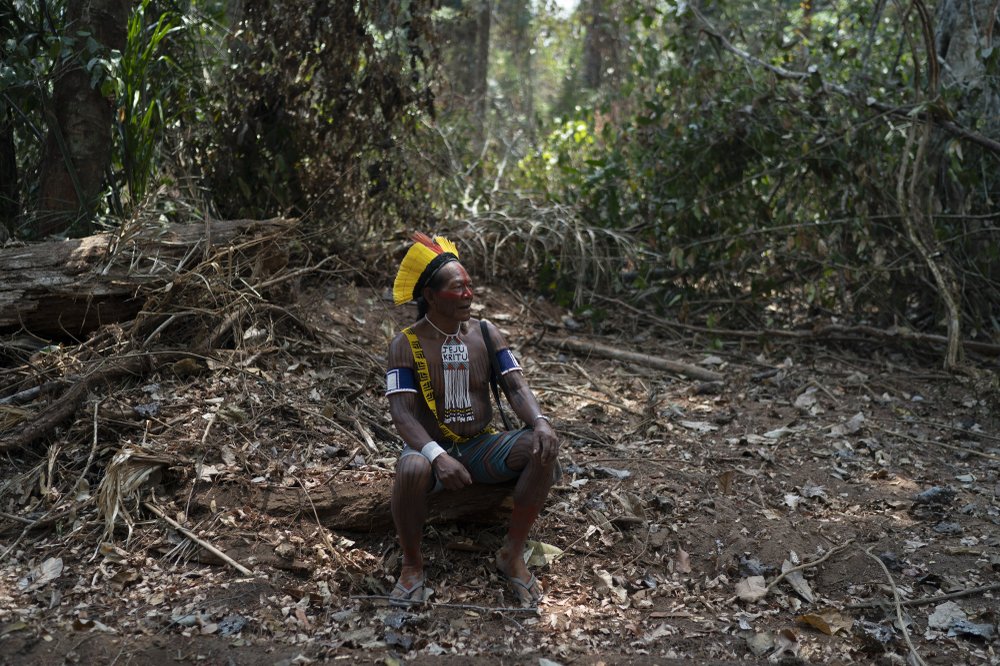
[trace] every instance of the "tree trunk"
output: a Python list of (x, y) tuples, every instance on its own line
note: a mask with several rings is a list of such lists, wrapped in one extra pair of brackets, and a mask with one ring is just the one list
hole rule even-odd
[(56, 71), (53, 98), (46, 111), (48, 130), (41, 165), (36, 231), (39, 236), (65, 231), (78, 220), (89, 220), (96, 207), (111, 159), (113, 106), (91, 83), (91, 76), (83, 66), (87, 53), (80, 32), (87, 32), (101, 45), (108, 49), (124, 50), (129, 6), (129, 0), (68, 0), (66, 34), (77, 40), (75, 47), (79, 55), (62, 62)]
[(486, 98), (491, 17), (491, 0), (467, 0), (453, 4), (462, 12), (455, 22), (448, 46), (446, 60), (451, 94), (441, 97), (451, 109), (465, 108), (473, 112), (475, 121), (481, 126), (486, 106)]
[(0, 242), (13, 235), (14, 226), (20, 209), (19, 194), (19, 185), (14, 138), (14, 126), (10, 110), (0, 117)]
[(515, 76), (508, 95), (513, 102), (512, 106), (516, 114), (521, 118), (530, 142), (534, 142), (535, 127), (534, 118), (534, 92), (532, 46), (533, 38), (531, 31), (532, 17), (530, 2), (526, 0), (502, 0), (497, 13), (503, 20), (506, 39), (500, 38), (509, 45), (510, 59), (514, 66)]
[[(140, 310), (151, 290), (166, 285), (179, 271), (185, 257), (197, 259), (203, 253), (194, 251), (202, 246), (231, 244), (236, 238), (251, 234), (287, 235), (291, 223), (280, 219), (264, 221), (242, 220), (215, 222), (208, 226), (198, 224), (146, 229), (126, 239), (108, 233), (73, 240), (51, 241), (0, 250), (0, 332), (11, 332), (22, 328), (37, 336), (62, 338), (82, 335), (102, 325), (130, 319)], [(233, 256), (257, 253), (247, 261), (269, 266), (269, 256), (282, 251), (271, 243), (254, 244), (242, 243)]]
[[(350, 531), (369, 532), (390, 529), (393, 523), (390, 510), (391, 482), (388, 478), (379, 483), (363, 484), (346, 479), (346, 473), (333, 482), (307, 491), (299, 487), (262, 487), (246, 485), (206, 486), (192, 496), (194, 504), (208, 509), (213, 501), (219, 506), (251, 506), (266, 514), (277, 515), (300, 515), (312, 518), (314, 514), (329, 528)], [(428, 523), (461, 519), (465, 521), (494, 521), (511, 508), (514, 482), (493, 485), (474, 484), (458, 491), (442, 491), (431, 496), (428, 502)]]
[(487, 107), (487, 82), (489, 71), (489, 58), (492, 4), (491, 0), (480, 0), (477, 17), (476, 55), (473, 94), (477, 120), (480, 127), (484, 126)]
[(586, 33), (584, 41), (583, 68), (584, 86), (591, 90), (599, 90), (616, 76), (608, 77), (608, 71), (617, 71), (617, 55), (616, 34), (609, 0), (590, 0), (586, 16)]

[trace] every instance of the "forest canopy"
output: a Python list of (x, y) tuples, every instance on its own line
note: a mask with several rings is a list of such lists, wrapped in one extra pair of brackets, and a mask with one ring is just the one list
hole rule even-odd
[(449, 231), (463, 242), (481, 269), (548, 294), (599, 326), (609, 297), (712, 329), (804, 328), (824, 321), (947, 334), (946, 366), (960, 362), (960, 340), (997, 340), (1000, 291), (1000, 235), (997, 231), (1000, 136), (996, 3), (979, 0), (773, 3), (583, 0), (572, 12), (540, 0), (399, 0), (243, 2), (160, 0), (15, 0), (0, 6), (0, 219), (7, 242), (215, 219), (297, 217), (311, 256), (339, 255), (356, 265), (417, 229)]

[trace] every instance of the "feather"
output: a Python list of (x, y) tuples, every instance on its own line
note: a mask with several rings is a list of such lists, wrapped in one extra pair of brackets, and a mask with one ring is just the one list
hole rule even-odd
[(395, 305), (401, 305), (413, 300), (413, 291), (427, 265), (443, 252), (449, 252), (458, 257), (458, 252), (456, 246), (446, 238), (439, 236), (433, 239), (421, 232), (415, 232), (412, 236), (414, 243), (408, 250), (401, 263), (393, 284), (393, 297)]

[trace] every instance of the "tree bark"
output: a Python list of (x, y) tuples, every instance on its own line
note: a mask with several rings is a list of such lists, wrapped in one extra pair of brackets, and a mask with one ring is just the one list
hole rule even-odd
[(68, 0), (66, 34), (76, 39), (78, 55), (59, 64), (53, 88), (53, 98), (46, 112), (48, 131), (41, 164), (36, 229), (39, 236), (65, 231), (77, 221), (89, 219), (95, 209), (111, 159), (113, 106), (91, 83), (91, 76), (84, 67), (85, 39), (77, 35), (81, 32), (89, 33), (104, 48), (124, 50), (129, 6), (129, 0)]
[[(125, 239), (113, 234), (101, 234), (80, 239), (51, 241), (0, 250), (0, 332), (8, 332), (22, 328), (42, 338), (80, 336), (102, 325), (131, 319), (142, 307), (150, 291), (169, 282), (182, 267), (185, 256), (194, 260), (204, 255), (198, 249), (227, 244), (246, 234), (286, 234), (293, 223), (280, 219), (263, 221), (245, 220), (217, 221), (207, 225), (180, 225), (145, 229)], [(258, 255), (252, 261), (267, 265), (280, 248), (265, 244), (235, 251), (244, 256), (249, 253)]]
[(452, 109), (466, 109), (471, 111), (477, 134), (482, 137), (485, 118), (491, 20), (491, 0), (466, 0), (452, 4), (461, 11), (460, 17), (455, 20), (446, 58), (446, 66), (449, 72), (450, 94), (441, 98)]
[[(391, 480), (387, 478), (383, 482), (364, 484), (348, 480), (335, 480), (307, 491), (299, 487), (269, 486), (206, 486), (194, 494), (193, 501), (198, 507), (209, 508), (213, 499), (220, 506), (252, 506), (264, 513), (275, 515), (300, 515), (310, 518), (316, 515), (325, 526), (333, 529), (363, 532), (381, 531), (391, 528), (393, 524), (390, 510)], [(496, 521), (511, 509), (514, 482), (491, 485), (474, 484), (458, 491), (442, 491), (429, 497), (428, 523), (459, 520), (471, 521)]]
[(8, 109), (6, 113), (0, 116), (0, 242), (13, 235), (13, 229), (20, 209), (19, 194), (19, 185), (14, 138), (14, 125), (11, 115), (12, 111)]
[(600, 90), (608, 81), (608, 70), (617, 70), (617, 53), (615, 29), (608, 0), (591, 0), (587, 9), (583, 61), (584, 86), (591, 90)]

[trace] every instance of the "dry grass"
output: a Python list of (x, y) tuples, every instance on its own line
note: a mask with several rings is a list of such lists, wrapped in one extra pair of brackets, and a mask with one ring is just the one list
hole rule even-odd
[(513, 280), (515, 284), (527, 282), (529, 276), (537, 276), (542, 268), (555, 269), (554, 277), (559, 283), (572, 284), (574, 304), (582, 303), (588, 293), (614, 285), (620, 273), (631, 266), (642, 250), (639, 243), (626, 233), (590, 225), (580, 219), (579, 211), (566, 206), (550, 205), (524, 207), (506, 212), (499, 210), (488, 211), (464, 221), (464, 225), (454, 233), (472, 253), (475, 260), (485, 269), (487, 278)]

